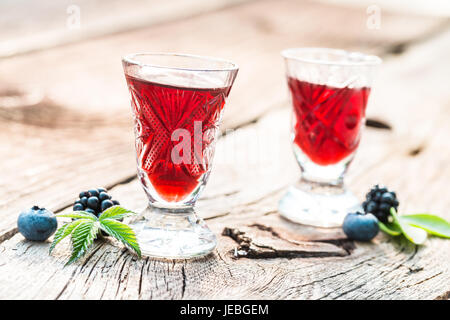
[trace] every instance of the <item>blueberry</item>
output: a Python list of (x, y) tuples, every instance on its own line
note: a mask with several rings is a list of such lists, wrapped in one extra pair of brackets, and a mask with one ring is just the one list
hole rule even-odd
[(73, 206), (73, 211), (83, 211), (85, 209), (83, 205), (80, 203), (78, 203)]
[(101, 211), (103, 211), (109, 208), (110, 207), (114, 206), (114, 203), (110, 200), (107, 199), (107, 200), (102, 201), (101, 206)]
[(87, 208), (85, 211), (87, 212), (95, 215), (96, 214), (95, 210), (91, 209), (92, 208)]
[(31, 209), (21, 212), (18, 218), (17, 222), (19, 231), (27, 240), (38, 241), (45, 241), (56, 231), (57, 227), (57, 220), (54, 214), (50, 211), (44, 208), (40, 208), (37, 206), (33, 206)]
[(113, 204), (116, 205), (120, 205), (120, 202), (116, 200), (112, 200)]
[(98, 208), (99, 200), (97, 197), (93, 196), (92, 196), (87, 199), (87, 204), (88, 208), (90, 208), (94, 210), (96, 210)]
[(87, 203), (88, 197), (83, 197), (80, 199), (80, 203), (85, 207), (87, 206)]
[(89, 197), (89, 193), (86, 191), (84, 191), (80, 193), (79, 196), (80, 199), (84, 197)]
[(96, 189), (89, 189), (88, 191), (90, 195), (91, 196), (98, 197), (99, 195), (99, 191)]
[(97, 188), (98, 192), (101, 192), (99, 193), (103, 192), (107, 192), (107, 189), (102, 187), (98, 187), (100, 188)]
[(378, 219), (372, 214), (363, 214), (359, 212), (355, 213), (350, 213), (345, 217), (343, 225), (343, 230), (347, 237), (354, 240), (363, 241), (369, 241), (377, 235), (379, 231)]
[(99, 200), (101, 201), (111, 199), (111, 196), (107, 194), (108, 193), (101, 191), (103, 192), (100, 192), (99, 196)]

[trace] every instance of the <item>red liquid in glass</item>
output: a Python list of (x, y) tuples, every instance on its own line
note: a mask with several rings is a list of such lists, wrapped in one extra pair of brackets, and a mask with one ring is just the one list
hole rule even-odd
[(329, 165), (337, 163), (351, 154), (356, 150), (360, 140), (360, 132), (365, 116), (365, 109), (370, 91), (368, 87), (356, 88), (340, 88), (310, 83), (293, 78), (288, 77), (288, 84), (292, 97), (295, 121), (294, 128), (295, 136), (294, 143), (315, 163), (321, 165)]
[[(137, 161), (142, 174), (145, 174), (155, 190), (162, 199), (171, 202), (178, 202), (187, 197), (198, 185), (202, 176), (209, 170), (209, 153), (213, 151), (207, 148), (212, 146), (222, 110), (230, 88), (204, 89), (178, 87), (159, 84), (146, 81), (127, 76), (128, 85), (132, 94), (132, 104), (135, 120)], [(177, 164), (173, 162), (171, 156), (173, 148), (183, 140), (172, 141), (172, 133), (177, 129), (186, 129), (191, 135), (191, 162)], [(194, 122), (201, 123), (201, 130), (194, 131)], [(198, 154), (194, 154), (196, 150)]]

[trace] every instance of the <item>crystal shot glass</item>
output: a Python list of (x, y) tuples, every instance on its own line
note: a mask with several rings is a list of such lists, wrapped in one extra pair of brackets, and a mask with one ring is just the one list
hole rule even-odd
[(279, 203), (279, 211), (282, 216), (294, 222), (321, 227), (336, 227), (341, 226), (346, 213), (360, 209), (359, 201), (344, 185), (344, 177), (358, 147), (365, 122), (365, 113), (374, 74), (382, 60), (376, 56), (342, 50), (322, 48), (295, 48), (281, 51), (285, 62), (287, 82), (292, 106), (291, 140), (295, 157), (302, 172), (301, 180), (291, 187)]
[(143, 255), (164, 258), (188, 258), (206, 255), (214, 249), (217, 242), (216, 237), (194, 210), (194, 206), (210, 175), (216, 140), (225, 104), (238, 71), (237, 65), (231, 62), (219, 59), (185, 54), (159, 53), (138, 53), (125, 56), (122, 61), (126, 80), (130, 94), (134, 125), (138, 177), (149, 201), (148, 208), (141, 213), (133, 224)]

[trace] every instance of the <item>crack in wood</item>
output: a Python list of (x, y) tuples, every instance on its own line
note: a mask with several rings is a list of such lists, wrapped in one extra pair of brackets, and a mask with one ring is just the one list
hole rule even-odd
[[(87, 264), (90, 260), (95, 254), (97, 252), (101, 249), (103, 244), (98, 244), (97, 247), (91, 250), (90, 251), (89, 255), (85, 258), (81, 266), (80, 272), (83, 272)], [(92, 266), (90, 273), (93, 269), (93, 267)], [(98, 259), (97, 261), (94, 265), (98, 262)], [(89, 276), (90, 274), (89, 272)]]
[[(367, 283), (363, 283), (359, 285), (338, 295), (334, 297), (333, 298), (333, 299), (337, 299), (347, 294), (355, 291), (359, 289), (365, 285)], [(330, 295), (333, 291), (329, 293), (321, 298), (320, 298), (321, 300)]]
[(18, 228), (16, 227), (14, 227), (0, 235), (0, 244), (5, 241), (9, 240), (10, 239), (17, 233), (18, 233)]
[[(97, 265), (108, 252), (109, 251), (104, 251), (95, 262), (91, 268), (90, 266), (90, 270), (87, 276), (87, 278), (85, 282), (87, 282), (91, 275), (95, 269)], [(84, 267), (86, 262), (85, 262), (82, 267), (82, 268)], [(103, 246), (99, 246), (99, 250), (101, 247)]]
[(420, 44), (421, 43), (430, 40), (446, 31), (450, 26), (450, 20), (446, 19), (434, 27), (429, 29), (428, 31), (414, 38), (407, 41), (401, 41), (393, 44), (385, 49), (381, 55), (382, 56), (387, 56), (391, 54), (394, 55), (400, 55), (405, 53), (411, 46)]
[(423, 267), (419, 267), (415, 268), (407, 267), (409, 270), (408, 274), (413, 274), (424, 270), (424, 268)]
[(320, 279), (314, 280), (304, 284), (302, 284), (302, 287), (311, 286), (318, 283), (321, 283), (327, 280), (351, 273), (351, 272), (363, 267), (366, 262), (373, 260), (376, 256), (373, 256), (361, 261), (354, 265), (353, 266), (353, 267), (346, 270)]
[(207, 221), (205, 220), (210, 220), (219, 218), (224, 217), (230, 214), (231, 212), (232, 211), (229, 211), (219, 214), (208, 217), (205, 217), (204, 220)]
[(232, 279), (234, 277), (230, 267), (229, 263), (224, 259), (219, 251), (217, 251), (217, 255), (222, 262), (224, 263), (225, 267), (229, 274)]
[(413, 284), (406, 286), (408, 287), (415, 286), (421, 284), (434, 278), (442, 274), (444, 272), (442, 271), (439, 272), (431, 276), (424, 279)]
[(67, 281), (62, 289), (57, 295), (55, 299), (55, 300), (59, 300), (59, 299), (68, 287), (70, 283), (74, 277), (77, 271), (77, 268), (75, 268), (70, 277)]
[(149, 257), (144, 257), (142, 260), (142, 266), (140, 272), (139, 282), (138, 287), (138, 297), (141, 298), (142, 294), (142, 286), (143, 280), (144, 268), (147, 263), (148, 263), (149, 259)]
[[(310, 240), (313, 242), (319, 242), (332, 244), (338, 247), (342, 248), (350, 255), (352, 252), (356, 247), (354, 241), (353, 241), (349, 239), (321, 239), (319, 240)], [(299, 243), (297, 242), (282, 236), (271, 227), (266, 226), (261, 224), (255, 223), (256, 224), (251, 224), (250, 227), (255, 227), (263, 231), (265, 231), (270, 232), (273, 236), (296, 245)]]
[(379, 129), (392, 130), (392, 126), (386, 122), (384, 122), (384, 121), (371, 118), (367, 118), (366, 121), (366, 126), (369, 127)]
[(408, 153), (409, 156), (414, 157), (418, 155), (424, 151), (425, 147), (424, 145), (420, 145), (415, 148), (411, 149)]
[(182, 282), (181, 295), (181, 299), (183, 298), (185, 293), (186, 287), (186, 277), (185, 268), (185, 264), (183, 264), (181, 268)]
[(115, 297), (117, 297), (120, 289), (121, 287), (122, 282), (126, 279), (128, 275), (126, 273), (122, 280), (122, 274), (125, 268), (126, 262), (127, 264), (127, 260), (125, 257), (124, 260), (120, 269), (118, 276), (117, 291), (116, 289)]
[(343, 249), (350, 255), (356, 247), (355, 242), (349, 239), (322, 239), (320, 240), (314, 240), (314, 242), (316, 242), (329, 243), (334, 245)]
[(440, 295), (433, 300), (449, 300), (450, 298), (450, 290), (444, 293), (445, 294)]
[[(229, 237), (235, 241), (238, 245), (234, 250), (233, 258), (237, 258), (263, 259), (280, 258), (311, 258), (334, 257), (340, 257), (351, 254), (349, 251), (328, 250), (314, 247), (308, 248), (307, 242), (301, 243), (281, 237), (278, 232), (275, 231), (270, 227), (260, 224), (253, 224), (248, 227), (252, 228), (252, 227), (270, 234), (271, 239), (262, 238), (256, 240), (247, 234), (247, 233), (236, 228), (225, 227), (221, 235)], [(276, 244), (265, 244), (264, 241), (268, 241)], [(319, 243), (322, 241), (314, 241), (310, 243)], [(287, 242), (290, 246), (284, 246)]]

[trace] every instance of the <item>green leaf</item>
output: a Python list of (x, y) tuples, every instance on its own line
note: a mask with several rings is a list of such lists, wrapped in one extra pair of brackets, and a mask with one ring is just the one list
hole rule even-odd
[(93, 242), (97, 236), (99, 228), (99, 221), (85, 221), (80, 223), (78, 227), (73, 231), (72, 236), (72, 255), (69, 260), (66, 264), (67, 265), (71, 264), (85, 254), (88, 248)]
[(441, 237), (450, 238), (450, 223), (444, 219), (440, 217), (434, 215), (426, 214), (415, 214), (411, 215), (403, 215), (399, 216), (399, 220), (410, 225), (416, 227), (423, 229), (429, 233)]
[(141, 257), (141, 251), (138, 243), (136, 237), (135, 233), (133, 229), (127, 225), (116, 220), (110, 219), (105, 219), (105, 218), (100, 221), (100, 228), (107, 233), (123, 243), (126, 247), (130, 248), (136, 252), (139, 257)]
[(135, 213), (131, 211), (120, 206), (112, 206), (106, 210), (100, 215), (99, 220), (101, 221), (105, 219), (111, 219), (118, 220), (125, 217), (133, 215), (135, 215)]
[(60, 227), (55, 234), (53, 241), (49, 249), (49, 254), (50, 254), (58, 243), (73, 232), (82, 222), (91, 221), (87, 219), (79, 219), (69, 223), (67, 223)]
[(379, 221), (379, 226), (382, 231), (392, 236), (398, 236), (402, 234), (402, 230), (401, 229), (397, 224), (393, 223), (391, 223), (385, 224)]
[(398, 224), (404, 235), (407, 239), (415, 244), (419, 245), (424, 243), (427, 238), (427, 232), (423, 229), (412, 226), (405, 222), (401, 221), (397, 215), (395, 208), (392, 207), (390, 211), (390, 212), (393, 217), (395, 223)]
[(98, 219), (95, 215), (88, 212), (82, 211), (75, 211), (72, 213), (68, 213), (64, 214), (64, 213), (55, 215), (57, 218), (64, 217), (78, 219), (88, 219), (93, 221), (97, 221)]

